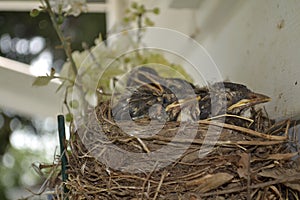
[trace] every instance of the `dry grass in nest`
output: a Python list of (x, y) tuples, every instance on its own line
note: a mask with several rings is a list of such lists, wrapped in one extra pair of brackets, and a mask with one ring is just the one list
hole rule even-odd
[[(141, 137), (126, 134), (111, 118), (111, 112), (108, 103), (103, 103), (96, 110), (98, 120), (91, 120), (87, 125), (86, 132), (74, 132), (69, 144), (70, 150), (68, 157), (69, 166), (67, 171), (68, 180), (65, 184), (68, 189), (66, 196), (70, 199), (99, 199), (104, 200), (121, 199), (136, 200), (149, 199), (153, 200), (166, 199), (171, 200), (230, 199), (299, 199), (300, 193), (300, 163), (292, 159), (297, 156), (297, 146), (296, 139), (287, 135), (291, 122), (287, 120), (275, 123), (257, 111), (254, 121), (255, 130), (235, 125), (206, 120), (199, 121), (196, 125), (187, 123), (183, 125), (185, 129), (179, 130), (180, 122), (171, 122), (165, 123), (159, 133), (148, 137), (143, 137), (143, 130), (139, 133)], [(170, 152), (162, 153), (159, 161), (146, 157), (139, 163), (133, 158), (112, 150), (118, 148), (128, 152), (149, 154), (163, 149), (167, 144), (175, 152), (179, 152), (188, 147), (177, 159), (173, 159)], [(212, 151), (207, 155), (201, 158), (199, 156), (199, 151), (202, 146), (209, 126), (213, 130), (221, 130), (221, 134)], [(61, 184), (55, 182), (56, 192), (55, 198), (60, 199), (62, 195)], [(106, 162), (113, 162), (119, 167), (127, 170), (118, 170), (108, 167)], [(122, 122), (122, 126), (129, 128), (133, 125), (129, 122)], [(196, 129), (195, 137), (191, 139), (189, 133)], [(159, 122), (150, 125), (153, 129), (160, 126)], [(208, 138), (208, 144), (214, 142)], [(101, 136), (101, 129), (106, 137)], [(179, 138), (174, 136), (181, 134)], [(167, 163), (166, 167), (160, 167)], [(140, 123), (149, 123), (141, 121)]]

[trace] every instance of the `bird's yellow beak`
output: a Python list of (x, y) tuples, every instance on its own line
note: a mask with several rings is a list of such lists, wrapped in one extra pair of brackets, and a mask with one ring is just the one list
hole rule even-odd
[(271, 98), (265, 95), (256, 93), (248, 93), (250, 94), (246, 96), (248, 97), (241, 100), (227, 108), (228, 111), (231, 111), (237, 108), (242, 109), (253, 106), (258, 104), (267, 102), (271, 101)]

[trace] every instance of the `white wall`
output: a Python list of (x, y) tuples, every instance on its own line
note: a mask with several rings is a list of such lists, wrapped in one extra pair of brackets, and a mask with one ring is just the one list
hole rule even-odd
[[(224, 13), (215, 23), (203, 24), (199, 24), (200, 27), (208, 27), (209, 33), (197, 36), (198, 41), (202, 42), (214, 59), (222, 73), (223, 77), (228, 78), (233, 81), (245, 83), (251, 88), (255, 90), (267, 94), (274, 100), (266, 106), (271, 116), (282, 117), (300, 115), (300, 50), (300, 15), (299, 11), (300, 7), (300, 2), (295, 0), (284, 1), (276, 0), (266, 0), (262, 1), (258, 0), (246, 1), (235, 1), (236, 8), (232, 10), (229, 8), (227, 14), (234, 13), (230, 18)], [(201, 9), (198, 13), (198, 18), (201, 18)], [(216, 23), (221, 20), (223, 23)]]
[(154, 18), (157, 26), (169, 28), (182, 32), (189, 35), (194, 35), (197, 41), (203, 45), (208, 51), (218, 66), (223, 78), (236, 82), (244, 83), (255, 91), (269, 95), (273, 100), (265, 106), (272, 117), (280, 118), (300, 115), (300, 36), (300, 1), (294, 0), (285, 1), (277, 0), (253, 0), (249, 1), (241, 0), (209, 0), (204, 1), (197, 10), (187, 9), (171, 9), (167, 6), (171, 1), (165, 1), (159, 4), (157, 0), (145, 1), (148, 6), (153, 6), (157, 5), (161, 7), (162, 14)]

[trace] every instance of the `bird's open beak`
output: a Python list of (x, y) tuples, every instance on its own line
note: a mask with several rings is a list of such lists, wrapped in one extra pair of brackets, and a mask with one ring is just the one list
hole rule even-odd
[(267, 102), (271, 101), (271, 98), (265, 95), (257, 93), (249, 93), (247, 96), (247, 98), (245, 98), (230, 106), (230, 107), (226, 110), (231, 111), (237, 108), (242, 109), (253, 106), (258, 104)]

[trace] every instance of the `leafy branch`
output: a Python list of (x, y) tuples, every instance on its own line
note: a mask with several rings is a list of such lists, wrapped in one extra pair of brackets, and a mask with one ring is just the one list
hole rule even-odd
[(52, 79), (57, 79), (64, 80), (56, 91), (60, 90), (67, 80), (68, 84), (69, 82), (68, 86), (66, 86), (64, 102), (63, 102), (66, 107), (68, 111), (67, 116), (71, 116), (71, 111), (69, 105), (67, 101), (68, 94), (68, 90), (74, 86), (78, 87), (82, 95), (83, 93), (82, 87), (80, 86), (80, 77), (78, 77), (78, 73), (77, 66), (74, 59), (72, 55), (71, 43), (70, 40), (65, 37), (62, 31), (61, 26), (64, 20), (66, 15), (80, 15), (81, 7), (78, 11), (78, 2), (74, 1), (73, 3), (76, 4), (77, 8), (74, 9), (72, 6), (66, 10), (64, 11), (63, 5), (59, 3), (57, 12), (55, 13), (50, 4), (49, 0), (40, 0), (42, 6), (40, 6), (40, 10), (34, 8), (30, 13), (32, 17), (38, 16), (40, 12), (47, 12), (49, 16), (53, 26), (56, 32), (68, 59), (71, 67), (74, 79), (77, 78), (79, 84), (74, 82), (76, 81), (69, 78), (59, 76), (55, 76), (55, 72), (54, 68), (51, 68), (50, 75), (46, 74), (46, 76), (40, 76), (35, 79), (32, 85), (35, 86), (44, 86), (49, 84)]
[(158, 7), (151, 9), (146, 9), (144, 5), (143, 4), (139, 4), (136, 2), (132, 2), (130, 8), (126, 9), (126, 15), (124, 19), (123, 19), (125, 23), (132, 23), (132, 22), (137, 24), (138, 31), (137, 34), (137, 43), (140, 44), (142, 36), (142, 31), (141, 29), (147, 26), (154, 26), (154, 23), (147, 15), (152, 13), (157, 15), (160, 13), (160, 9)]
[[(63, 34), (60, 26), (61, 22), (59, 24), (56, 17), (56, 16), (53, 11), (50, 5), (49, 0), (44, 0), (46, 4), (46, 10), (49, 14), (51, 20), (54, 28), (64, 48), (64, 50), (67, 56), (71, 63), (72, 68), (75, 76), (76, 77), (78, 73), (76, 65), (72, 56), (71, 44), (70, 41), (66, 40), (66, 39)], [(57, 19), (61, 19), (62, 15), (60, 13), (60, 18)]]

